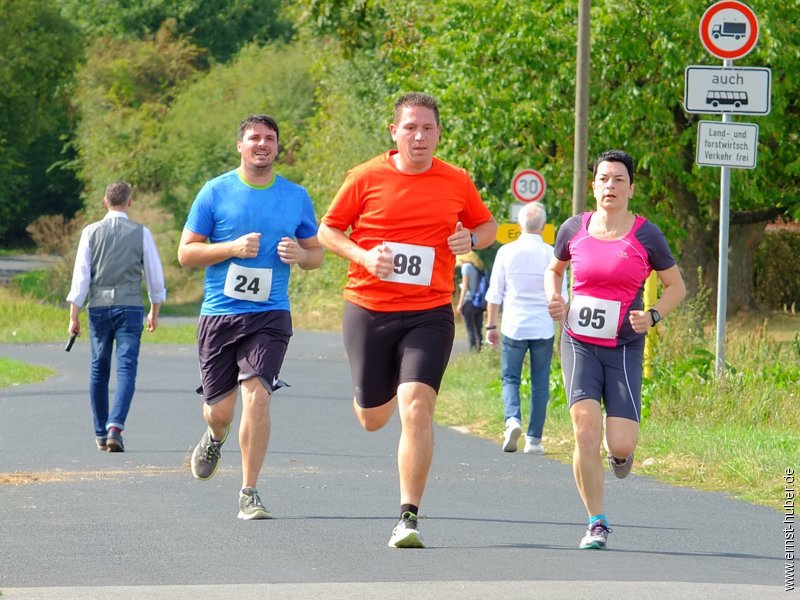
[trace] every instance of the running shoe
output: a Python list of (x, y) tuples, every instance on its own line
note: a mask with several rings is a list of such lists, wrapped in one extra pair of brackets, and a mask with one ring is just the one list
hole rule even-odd
[(124, 443), (119, 429), (115, 427), (112, 427), (108, 430), (106, 443), (108, 452), (125, 452)]
[(543, 455), (546, 453), (546, 449), (544, 447), (541, 443), (535, 444), (528, 440), (526, 441), (523, 452), (527, 454), (532, 454)]
[(230, 429), (230, 423), (225, 428), (225, 433), (221, 441), (214, 441), (212, 438), (212, 433), (210, 428), (208, 428), (195, 448), (191, 458), (191, 470), (194, 477), (201, 480), (206, 480), (211, 478), (215, 473), (218, 466), (221, 453), (221, 448), (228, 436)]
[(622, 479), (627, 477), (631, 471), (633, 463), (633, 454), (624, 459), (618, 459), (609, 453), (607, 457), (609, 467), (616, 477)]
[(516, 452), (517, 448), (517, 442), (522, 432), (520, 424), (515, 421), (510, 421), (506, 427), (504, 433), (503, 452)]
[(607, 548), (607, 542), (608, 534), (613, 531), (608, 528), (607, 524), (604, 521), (600, 520), (588, 527), (586, 533), (582, 539), (579, 546), (580, 549), (603, 549)]
[(238, 518), (244, 520), (269, 519), (273, 518), (270, 512), (263, 505), (257, 490), (254, 488), (243, 488), (240, 493), (239, 500), (239, 509)]
[(391, 537), (388, 543), (388, 547), (399, 548), (425, 548), (422, 537), (417, 527), (417, 516), (410, 512), (404, 512), (394, 529)]

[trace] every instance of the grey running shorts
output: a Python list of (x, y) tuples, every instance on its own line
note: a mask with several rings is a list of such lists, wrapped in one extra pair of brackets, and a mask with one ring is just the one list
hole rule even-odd
[(209, 405), (218, 402), (235, 390), (240, 382), (258, 376), (270, 393), (286, 384), (278, 378), (292, 332), (292, 322), (290, 312), (283, 309), (265, 312), (225, 315), (201, 316), (198, 329), (198, 347), (202, 386), (197, 389)]
[(565, 388), (570, 408), (574, 403), (587, 399), (602, 400), (607, 416), (624, 418), (640, 422), (643, 355), (645, 338), (643, 336), (627, 344), (614, 347), (604, 347), (576, 340), (563, 330), (561, 337), (561, 361)]
[(420, 382), (428, 385), (438, 392), (451, 353), (455, 331), (453, 309), (449, 305), (418, 311), (384, 312), (374, 311), (346, 302), (343, 323), (344, 344), (349, 360), (356, 401), (362, 408), (372, 408), (387, 404), (396, 394), (399, 383)]

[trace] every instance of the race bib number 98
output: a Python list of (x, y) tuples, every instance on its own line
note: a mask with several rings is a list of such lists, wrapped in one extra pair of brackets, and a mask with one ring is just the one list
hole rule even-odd
[(231, 263), (228, 268), (224, 289), (224, 294), (231, 298), (255, 302), (264, 302), (268, 301), (271, 289), (272, 269), (266, 268), (250, 268)]
[(391, 250), (393, 259), (393, 270), (388, 276), (381, 278), (385, 281), (407, 284), (429, 286), (431, 281), (435, 255), (434, 249), (430, 247), (394, 242), (385, 242), (386, 246)]
[(621, 305), (619, 301), (606, 300), (587, 296), (574, 296), (569, 306), (567, 321), (570, 330), (581, 335), (604, 339), (616, 339)]

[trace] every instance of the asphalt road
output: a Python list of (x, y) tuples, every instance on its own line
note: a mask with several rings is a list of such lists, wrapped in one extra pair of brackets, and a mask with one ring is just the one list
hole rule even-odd
[(389, 598), (507, 599), (599, 597), (692, 599), (791, 598), (795, 593), (784, 591), (783, 514), (716, 494), (669, 486), (635, 474), (623, 481), (607, 475), (607, 509), (613, 530), (607, 551), (577, 550), (586, 522), (569, 466), (546, 457), (502, 453), (499, 444), (437, 427), (435, 458), (421, 511), (420, 527), (429, 547), (424, 550), (391, 550), (386, 544), (398, 512), (396, 449), (399, 430), (397, 417), (380, 432), (362, 432), (352, 415), (349, 372), (338, 334), (296, 333), (281, 376), (293, 386), (276, 392), (272, 408), (273, 435), (258, 489), (276, 519), (252, 523), (236, 520), (241, 461), (234, 431), (225, 446), (219, 471), (210, 482), (194, 481), (187, 466), (189, 454), (203, 431), (195, 348), (143, 344), (137, 391), (125, 434), (127, 453), (109, 454), (95, 450), (88, 398), (88, 344), (80, 339), (69, 354), (61, 344), (0, 345), (0, 355), (53, 367), (58, 373), (43, 383), (0, 390), (0, 589), (3, 599), (39, 600), (269, 598), (339, 600)]

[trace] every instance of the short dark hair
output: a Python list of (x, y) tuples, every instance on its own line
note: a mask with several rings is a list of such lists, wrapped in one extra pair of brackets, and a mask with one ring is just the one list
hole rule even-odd
[(594, 180), (599, 166), (602, 162), (620, 162), (624, 164), (629, 175), (630, 184), (634, 184), (634, 166), (632, 157), (624, 151), (620, 150), (607, 150), (599, 154), (594, 163), (592, 175), (592, 179)]
[(105, 191), (105, 197), (109, 206), (113, 206), (115, 207), (122, 206), (130, 200), (132, 193), (132, 188), (127, 182), (121, 181), (117, 181), (108, 185)]
[(440, 123), (439, 111), (437, 102), (433, 96), (426, 94), (415, 92), (411, 92), (402, 96), (395, 102), (393, 114), (393, 121), (395, 125), (398, 124), (403, 108), (410, 108), (420, 106), (429, 108), (434, 112), (435, 120), (438, 126)]
[(237, 137), (237, 141), (243, 141), (244, 133), (246, 130), (258, 124), (261, 124), (275, 131), (276, 137), (279, 141), (279, 129), (277, 123), (273, 117), (265, 114), (257, 114), (255, 115), (251, 115), (245, 118), (240, 124), (238, 128)]

